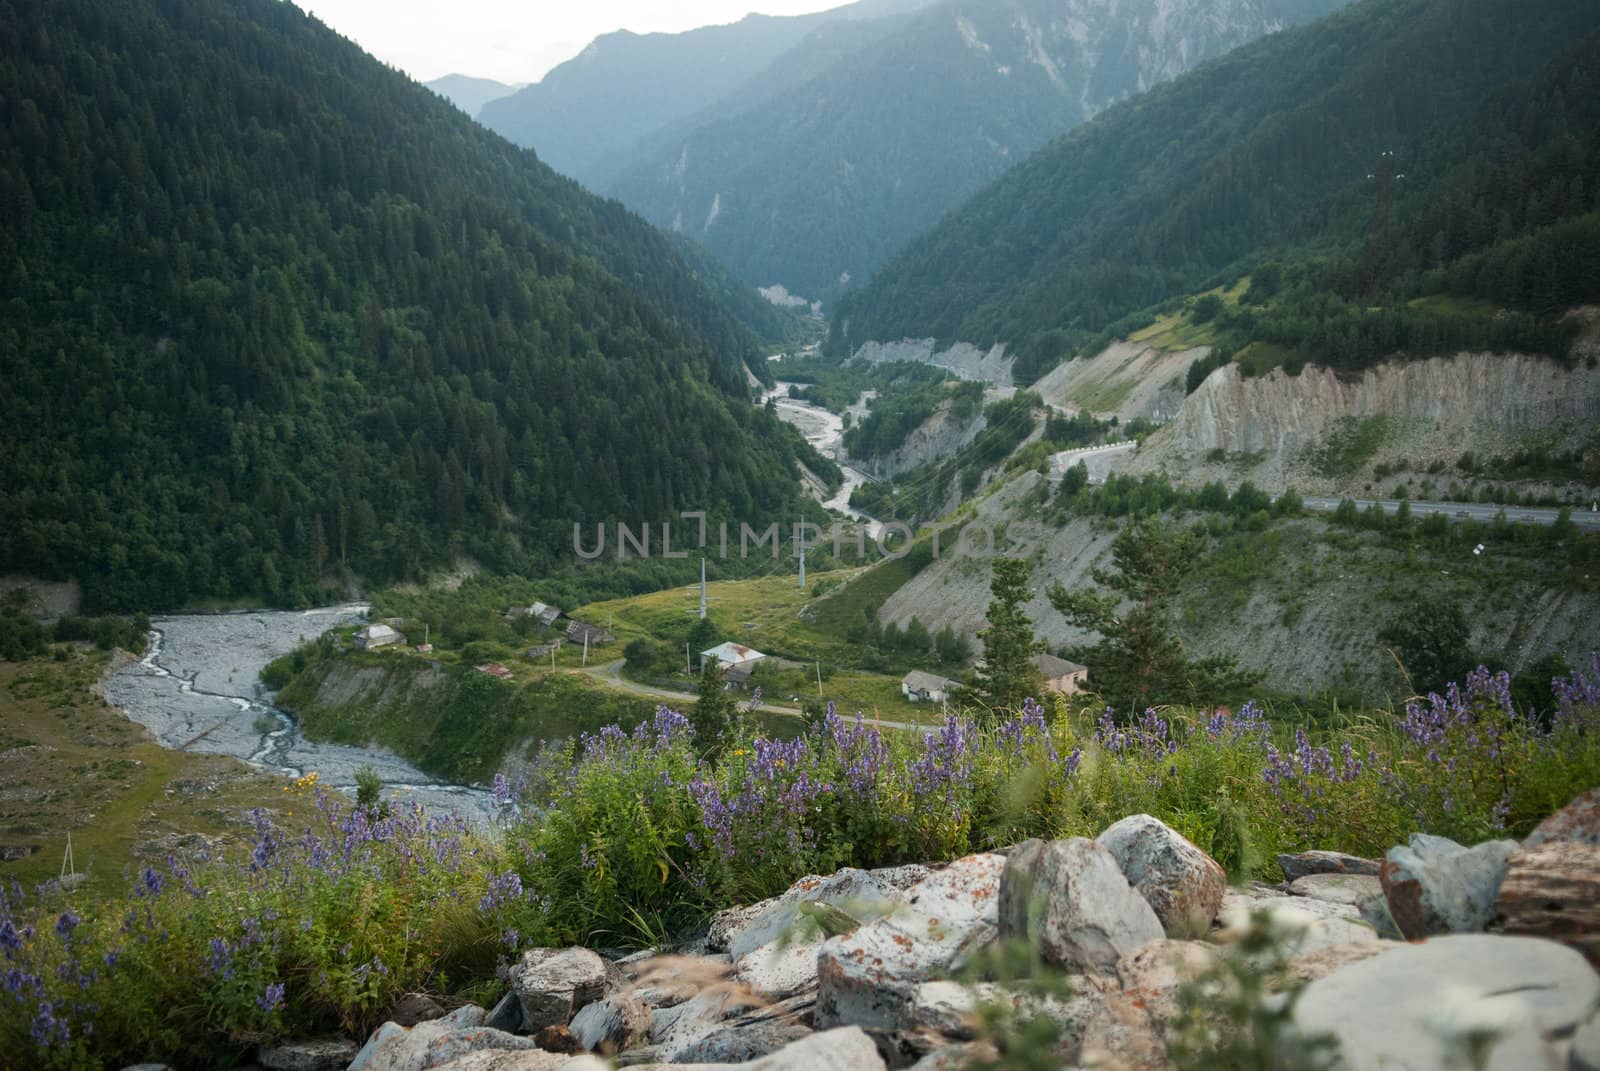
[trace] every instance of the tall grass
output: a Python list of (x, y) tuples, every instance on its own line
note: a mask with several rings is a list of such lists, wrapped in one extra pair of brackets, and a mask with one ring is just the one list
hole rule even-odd
[(374, 1025), (401, 994), (419, 989), (490, 1000), (497, 959), (532, 944), (652, 945), (688, 929), (722, 906), (774, 894), (808, 872), (947, 859), (1035, 836), (1093, 835), (1128, 813), (1152, 813), (1180, 830), (1239, 876), (1274, 873), (1274, 852), (1317, 847), (1375, 856), (1416, 830), (1471, 840), (1520, 833), (1600, 779), (1600, 659), (1593, 673), (1555, 682), (1558, 710), (1541, 719), (1514, 710), (1506, 676), (1479, 669), (1463, 685), (1319, 734), (1276, 726), (1262, 710), (1149, 711), (1131, 722), (1097, 710), (1030, 702), (1006, 719), (983, 726), (956, 715), (928, 734), (889, 732), (831, 711), (796, 740), (766, 739), (749, 722), (720, 741), (696, 740), (689, 720), (665, 708), (630, 733), (613, 727), (570, 743), (535, 795), (495, 780), (506, 821), (476, 832), (451, 816), (362, 808), (301, 782), (293, 793), (303, 806), (275, 821), (259, 813), (248, 856), (146, 868), (120, 898), (98, 899), (49, 887), (0, 895), (0, 1048), (30, 1067), (90, 1067), (148, 1059), (212, 1065), (269, 1038), (339, 1028), (359, 1035)]

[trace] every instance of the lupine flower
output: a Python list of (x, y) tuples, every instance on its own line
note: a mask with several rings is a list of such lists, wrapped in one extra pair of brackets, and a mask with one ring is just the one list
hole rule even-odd
[(262, 994), (256, 1001), (257, 1007), (265, 1014), (270, 1014), (281, 1008), (284, 1004), (285, 986), (283, 982), (272, 982), (267, 985)]

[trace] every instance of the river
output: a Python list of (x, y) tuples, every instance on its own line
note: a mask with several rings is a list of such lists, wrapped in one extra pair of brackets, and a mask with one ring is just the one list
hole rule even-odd
[(854, 489), (873, 479), (861, 471), (844, 463), (843, 434), (843, 421), (841, 416), (812, 403), (791, 397), (792, 383), (780, 381), (774, 390), (764, 396), (763, 403), (770, 400), (774, 403), (779, 417), (799, 430), (804, 438), (823, 455), (838, 464), (844, 476), (843, 486), (834, 496), (823, 502), (824, 506), (865, 524), (870, 538), (877, 539), (882, 530), (881, 522), (848, 505)]
[(229, 755), (266, 771), (294, 779), (315, 771), (321, 784), (354, 795), (356, 771), (369, 764), (383, 781), (387, 798), (414, 799), (433, 809), (449, 809), (475, 820), (487, 820), (493, 811), (493, 795), (484, 789), (439, 782), (391, 752), (307, 740), (292, 715), (274, 705), (271, 693), (259, 679), (265, 664), (331, 628), (363, 621), (370, 608), (362, 603), (304, 611), (253, 611), (240, 613), (175, 615), (153, 619), (149, 648), (143, 659), (118, 666), (104, 680), (105, 697), (150, 731), (159, 743), (171, 749)]

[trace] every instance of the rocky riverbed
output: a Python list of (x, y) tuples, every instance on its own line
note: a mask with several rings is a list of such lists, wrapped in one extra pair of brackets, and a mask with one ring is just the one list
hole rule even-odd
[(264, 770), (294, 779), (315, 771), (321, 783), (353, 794), (357, 770), (369, 764), (384, 782), (387, 796), (417, 800), (432, 808), (452, 809), (474, 818), (486, 818), (492, 809), (492, 796), (482, 789), (437, 782), (388, 750), (316, 742), (304, 738), (293, 716), (275, 706), (259, 675), (267, 663), (329, 629), (363, 620), (370, 608), (362, 603), (303, 611), (257, 611), (223, 614), (178, 615), (154, 619), (150, 645), (144, 658), (116, 665), (103, 682), (104, 696), (168, 748), (233, 756)]
[(866, 514), (849, 506), (851, 495), (855, 489), (871, 479), (868, 475), (844, 461), (843, 422), (840, 416), (817, 405), (790, 397), (793, 384), (781, 381), (763, 400), (773, 402), (781, 419), (795, 427), (818, 452), (839, 464), (845, 480), (839, 491), (822, 504), (826, 507), (866, 523), (869, 537), (876, 539), (882, 530), (881, 524)]

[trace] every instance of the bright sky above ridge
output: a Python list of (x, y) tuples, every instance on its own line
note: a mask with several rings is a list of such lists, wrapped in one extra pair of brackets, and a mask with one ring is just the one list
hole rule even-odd
[(593, 37), (622, 28), (639, 33), (672, 32), (736, 21), (752, 10), (771, 15), (797, 14), (837, 7), (848, 0), (295, 0), (300, 6), (381, 59), (424, 81), (454, 72), (512, 83), (537, 81), (551, 68), (577, 54)]

